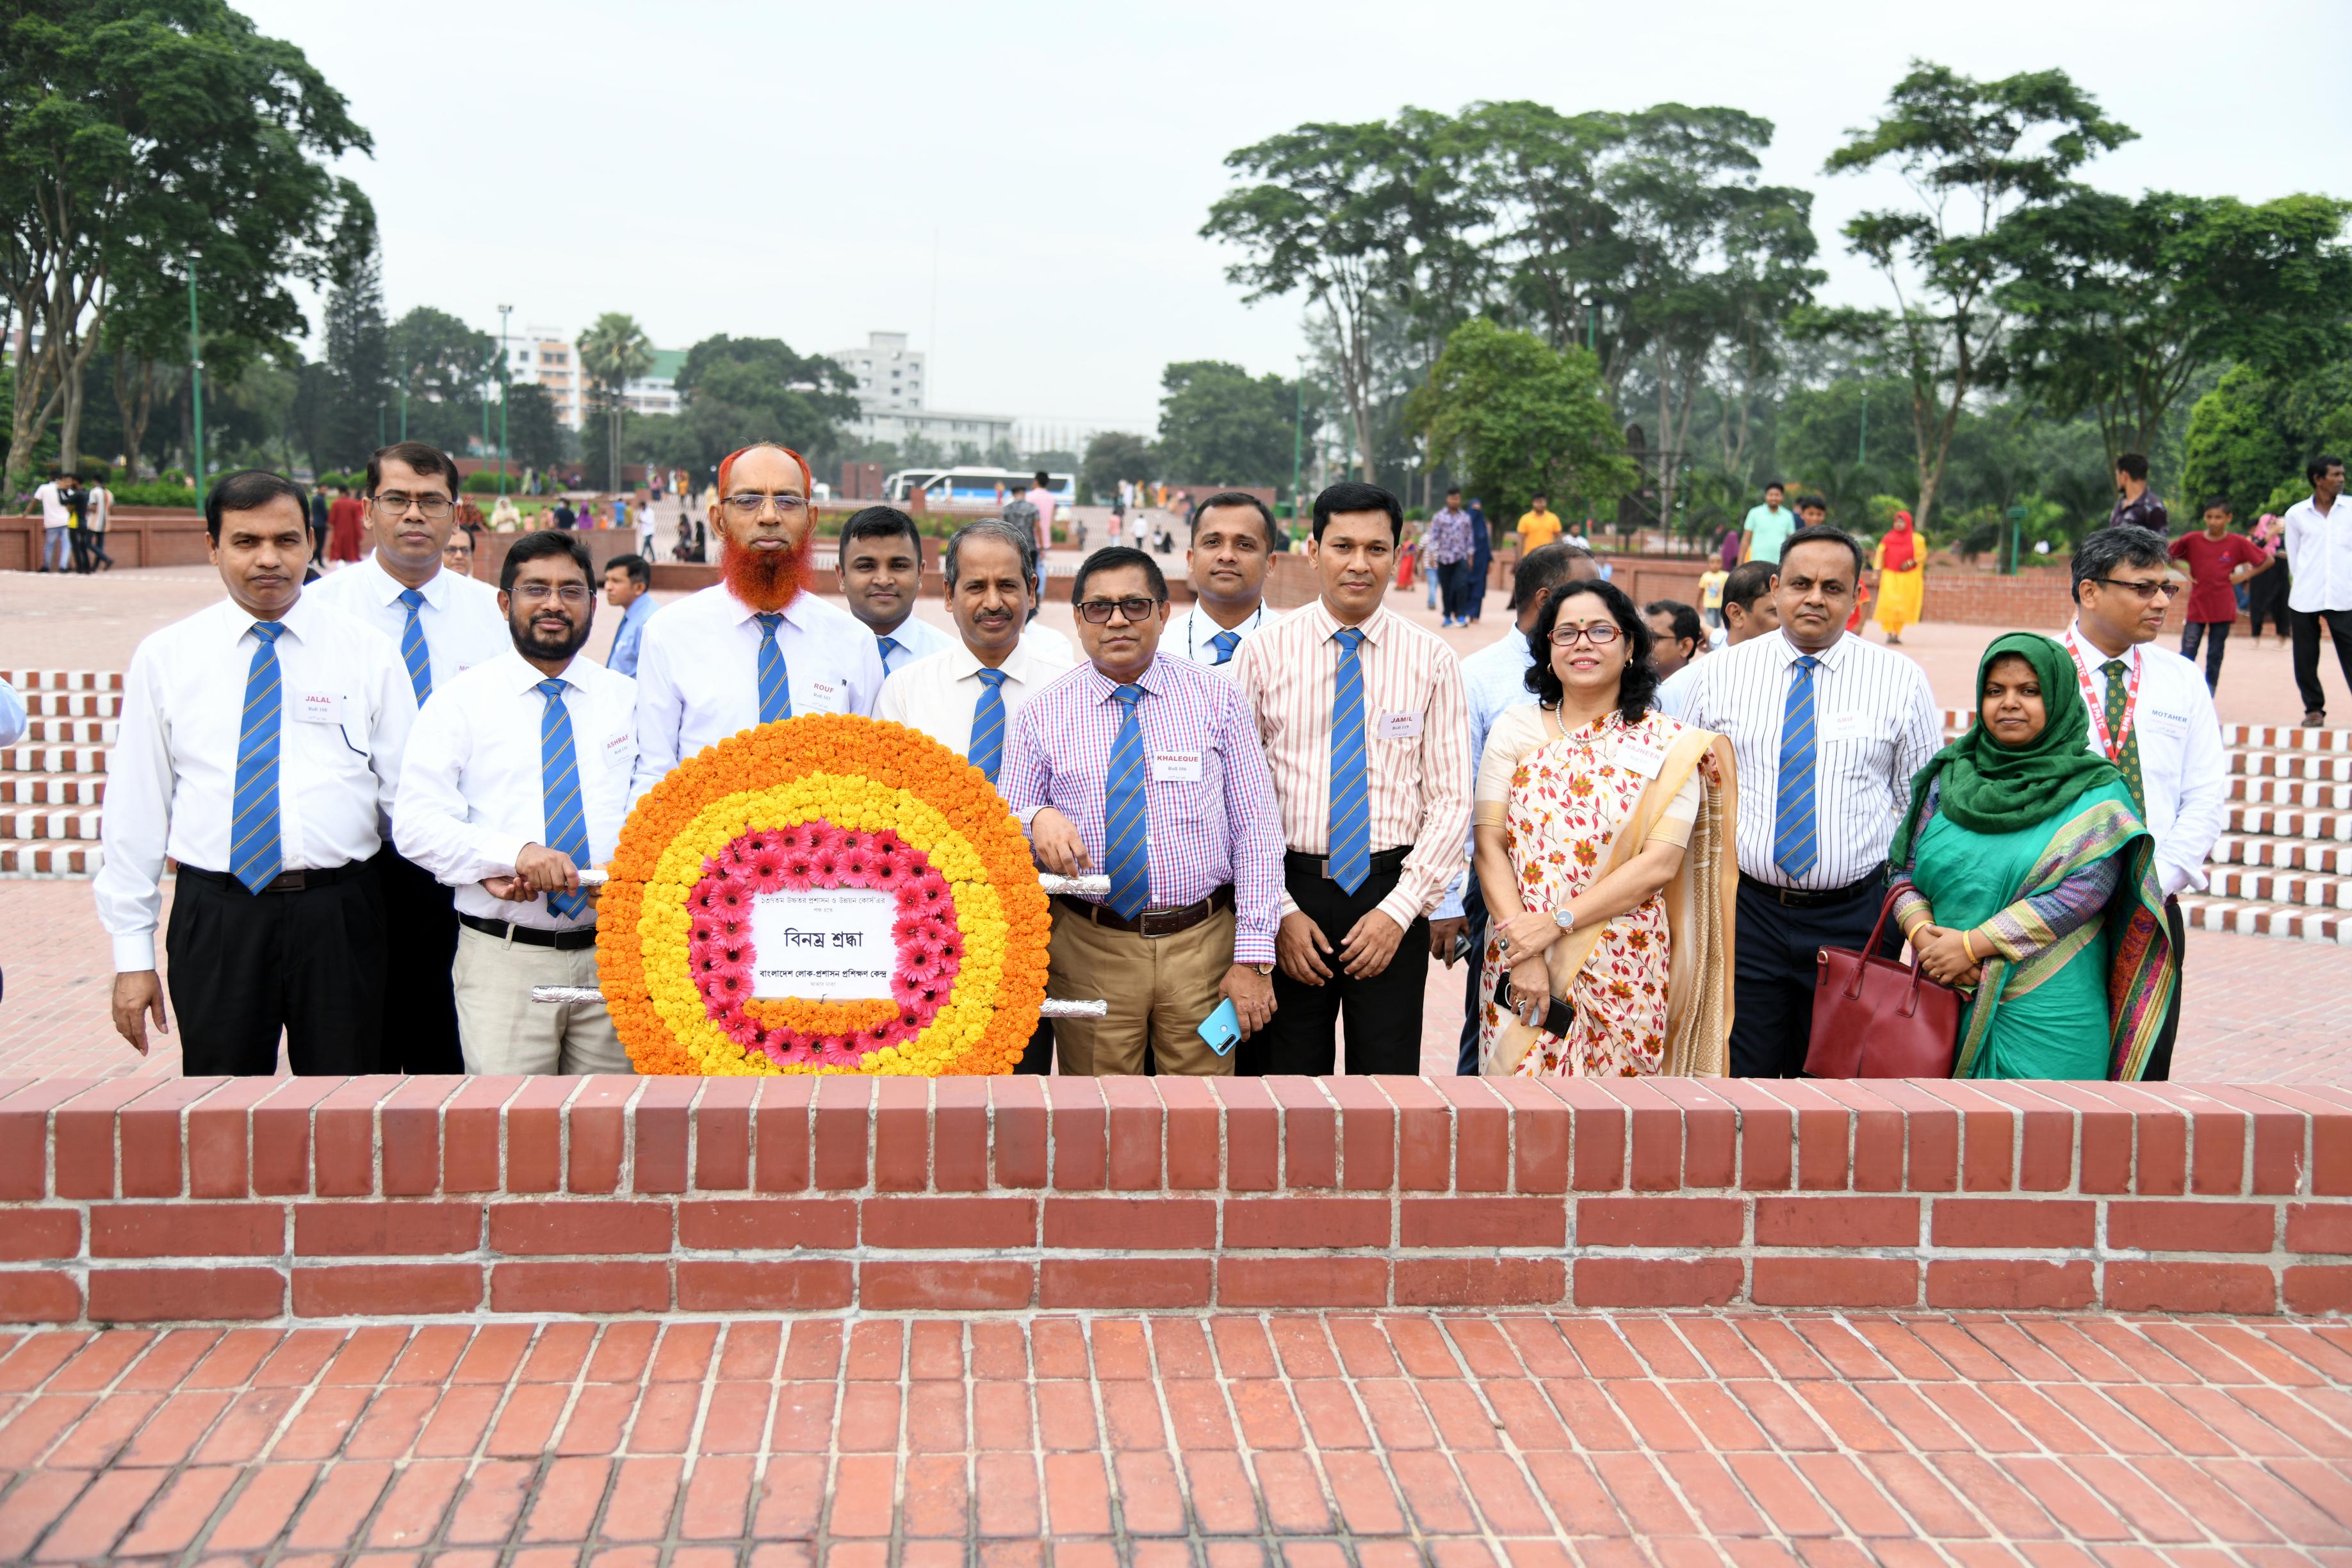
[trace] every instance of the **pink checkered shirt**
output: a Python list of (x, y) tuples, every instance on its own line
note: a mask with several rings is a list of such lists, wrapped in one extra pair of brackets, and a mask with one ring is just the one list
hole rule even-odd
[[(1204, 668), (1176, 658), (1158, 658), (1135, 682), (1147, 694), (1135, 707), (1150, 778), (1146, 793), (1151, 908), (1178, 908), (1199, 901), (1229, 882), (1236, 889), (1235, 963), (1272, 963), (1283, 877), (1283, 840), (1272, 782), (1253, 721), (1232, 683)], [(1106, 786), (1111, 752), (1124, 711), (1113, 695), (1118, 684), (1087, 663), (1056, 679), (1014, 715), (1008, 729), (997, 787), (1025, 826), (1039, 808), (1051, 805), (1074, 824), (1097, 870), (1104, 867)], [(1160, 775), (1191, 773), (1190, 757), (1199, 759), (1199, 779)]]

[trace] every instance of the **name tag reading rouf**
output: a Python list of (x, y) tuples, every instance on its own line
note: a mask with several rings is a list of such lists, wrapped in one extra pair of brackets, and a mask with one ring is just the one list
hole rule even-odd
[(836, 679), (815, 678), (806, 681), (807, 709), (813, 712), (846, 713), (849, 710), (849, 696), (845, 683)]
[(1151, 776), (1153, 782), (1200, 782), (1203, 776), (1202, 754), (1198, 751), (1168, 751), (1154, 752), (1151, 759)]

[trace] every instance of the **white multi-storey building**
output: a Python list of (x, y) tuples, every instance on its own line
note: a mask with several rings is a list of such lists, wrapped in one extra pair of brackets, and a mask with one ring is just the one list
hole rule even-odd
[(950, 452), (966, 443), (984, 452), (999, 442), (1013, 440), (1015, 421), (1013, 416), (930, 409), (927, 406), (925, 355), (908, 348), (905, 332), (870, 332), (868, 345), (831, 352), (829, 356), (853, 374), (860, 414), (847, 427), (856, 439), (900, 444), (918, 436)]

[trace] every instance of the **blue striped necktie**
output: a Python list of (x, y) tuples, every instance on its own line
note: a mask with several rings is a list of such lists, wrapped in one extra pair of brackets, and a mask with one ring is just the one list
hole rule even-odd
[(1242, 637), (1237, 631), (1226, 630), (1214, 635), (1210, 640), (1211, 645), (1216, 651), (1217, 656), (1213, 664), (1221, 666), (1230, 661)]
[(1328, 854), (1329, 877), (1349, 894), (1356, 893), (1369, 876), (1369, 792), (1365, 697), (1360, 653), (1366, 636), (1360, 628), (1345, 627), (1335, 634), (1340, 645), (1329, 744), (1330, 775)]
[[(571, 723), (562, 699), (566, 682), (553, 678), (538, 683), (535, 689), (546, 699), (541, 720), (541, 764), (546, 847), (567, 855), (576, 867), (588, 868), (590, 853)], [(549, 893), (548, 907), (560, 917), (571, 918), (583, 910), (586, 894)]]
[(778, 627), (783, 617), (781, 613), (761, 613), (754, 616), (762, 629), (758, 658), (758, 680), (761, 723), (790, 719), (793, 715), (786, 665), (776, 639)]
[(889, 660), (892, 655), (899, 651), (904, 645), (897, 638), (887, 636), (877, 636), (877, 647), (886, 672), (889, 674)]
[(1112, 748), (1106, 784), (1106, 868), (1111, 879), (1109, 907), (1131, 921), (1150, 904), (1150, 878), (1145, 757), (1136, 710), (1143, 690), (1132, 684), (1122, 684), (1112, 694), (1125, 710)]
[(416, 701), (420, 708), (432, 693), (433, 684), (429, 652), (421, 626), (419, 609), (425, 601), (420, 590), (410, 588), (402, 591), (396, 597), (404, 607), (406, 617), (402, 638), (401, 652), (409, 675)]
[(256, 894), (278, 877), (284, 867), (279, 808), (279, 762), (283, 711), (283, 682), (274, 644), (284, 629), (282, 622), (257, 622), (252, 629), (258, 642), (248, 668), (236, 756), (229, 868), (236, 879)]
[(1777, 784), (1772, 863), (1792, 880), (1801, 879), (1818, 863), (1816, 690), (1812, 678), (1820, 661), (1811, 655), (1794, 661), (1792, 680), (1785, 703)]
[(995, 783), (1001, 766), (1005, 721), (1005, 711), (1001, 689), (1007, 678), (1003, 670), (984, 668), (976, 672), (984, 688), (975, 706), (967, 759), (982, 772), (992, 784)]

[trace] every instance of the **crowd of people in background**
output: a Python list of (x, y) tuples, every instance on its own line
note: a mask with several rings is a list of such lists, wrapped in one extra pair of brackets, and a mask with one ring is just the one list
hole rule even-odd
[(35, 567), (36, 572), (84, 574), (113, 569), (114, 562), (105, 548), (113, 496), (102, 479), (85, 485), (78, 472), (60, 469), (34, 489), (25, 515), (39, 514), (43, 522), (43, 537)]

